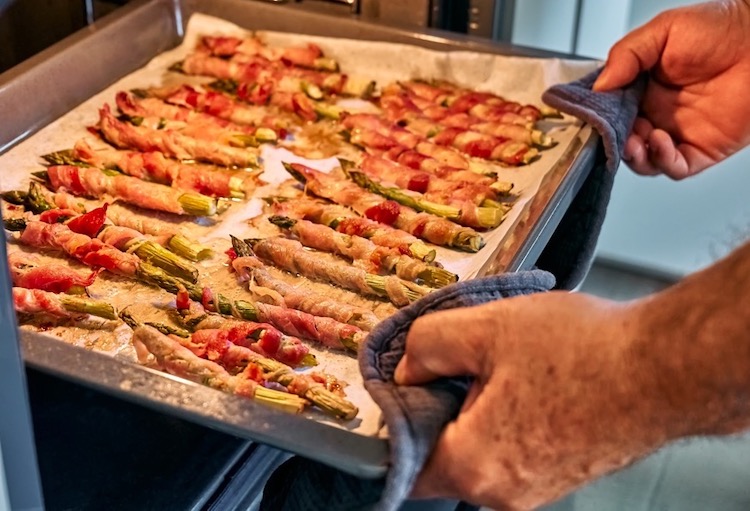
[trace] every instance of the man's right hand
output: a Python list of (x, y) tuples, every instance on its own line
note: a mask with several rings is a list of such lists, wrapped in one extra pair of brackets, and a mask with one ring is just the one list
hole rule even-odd
[(635, 126), (626, 144), (624, 158), (633, 170), (644, 175), (664, 174), (674, 179), (689, 177), (728, 157), (750, 143), (750, 4), (750, 0), (719, 0), (667, 11), (627, 35), (610, 50), (605, 69), (594, 86), (594, 90), (604, 91), (622, 87), (633, 81), (640, 72), (650, 71), (650, 78)]

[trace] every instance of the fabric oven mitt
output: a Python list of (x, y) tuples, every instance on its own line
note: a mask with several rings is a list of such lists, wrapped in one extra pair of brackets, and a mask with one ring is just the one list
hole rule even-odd
[[(487, 277), (458, 283), (439, 290), (403, 309), (377, 326), (369, 336), (359, 358), (365, 386), (382, 410), (389, 434), (391, 461), (386, 479), (371, 480), (358, 478), (317, 462), (297, 457), (287, 461), (274, 472), (265, 488), (261, 509), (265, 511), (340, 510), (397, 510), (406, 500), (421, 469), (444, 426), (457, 415), (465, 398), (469, 383), (465, 378), (443, 379), (420, 387), (404, 387), (393, 384), (393, 373), (404, 352), (405, 337), (411, 324), (417, 317), (444, 309), (477, 305), (494, 300), (549, 290), (555, 286), (555, 276), (547, 271), (536, 270)], [(636, 115), (645, 84), (644, 76), (627, 89), (606, 93), (595, 93), (590, 90), (599, 71), (574, 82), (552, 87), (543, 96), (545, 103), (591, 124), (602, 137), (603, 155), (601, 163), (593, 169), (539, 260), (539, 266), (552, 271), (558, 278), (558, 287), (571, 288), (579, 282), (589, 269), (623, 147)]]

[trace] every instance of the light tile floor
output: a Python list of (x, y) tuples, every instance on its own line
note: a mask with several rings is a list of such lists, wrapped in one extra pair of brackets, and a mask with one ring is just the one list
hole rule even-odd
[[(668, 446), (633, 466), (591, 484), (554, 505), (546, 507), (543, 511), (750, 511), (750, 434), (726, 438), (698, 438), (687, 440)], [(664, 288), (670, 283), (662, 278), (655, 278), (597, 263), (581, 287), (581, 291), (618, 300), (629, 300)]]

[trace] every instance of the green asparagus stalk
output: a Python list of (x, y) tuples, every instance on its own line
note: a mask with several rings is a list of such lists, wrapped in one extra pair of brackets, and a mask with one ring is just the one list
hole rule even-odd
[(83, 313), (112, 320), (117, 319), (117, 315), (114, 307), (107, 302), (99, 300), (94, 300), (87, 298), (76, 297), (60, 294), (58, 297), (60, 302), (67, 311), (75, 313)]
[(43, 193), (41, 184), (34, 182), (30, 182), (27, 200), (28, 208), (35, 214), (39, 214), (47, 210), (56, 209), (55, 205), (48, 202)]
[(147, 261), (154, 265), (179, 278), (192, 283), (196, 283), (199, 275), (198, 270), (175, 254), (169, 251), (163, 247), (151, 241), (142, 241), (136, 246), (133, 251), (141, 260)]
[(49, 165), (72, 165), (77, 166), (88, 167), (91, 166), (81, 161), (76, 158), (72, 149), (67, 149), (54, 152), (43, 155), (42, 157)]
[(4, 227), (7, 230), (13, 232), (18, 232), (23, 231), (26, 227), (26, 220), (22, 218), (10, 218), (6, 219), (3, 219)]
[(2, 200), (11, 204), (25, 206), (27, 202), (28, 198), (28, 193), (20, 190), (14, 190), (10, 191), (1, 193)]
[(194, 261), (200, 261), (212, 256), (212, 250), (208, 247), (199, 244), (181, 235), (178, 234), (171, 237), (167, 243), (169, 249), (176, 254), (189, 260)]
[(540, 130), (531, 130), (531, 140), (533, 145), (540, 148), (544, 149), (548, 149), (554, 147), (558, 143), (552, 137), (546, 134)]

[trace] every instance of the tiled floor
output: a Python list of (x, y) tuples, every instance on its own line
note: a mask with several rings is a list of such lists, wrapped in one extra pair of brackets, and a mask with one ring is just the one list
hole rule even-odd
[[(698, 438), (683, 441), (665, 448), (629, 468), (594, 483), (553, 505), (546, 507), (545, 511), (750, 511), (750, 434), (728, 438)], [(630, 300), (662, 289), (670, 284), (669, 278), (643, 276), (634, 271), (603, 264), (594, 265), (580, 291), (618, 300)]]

